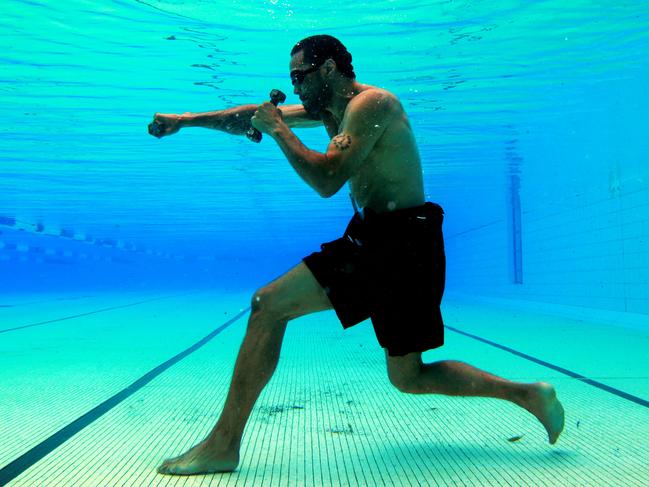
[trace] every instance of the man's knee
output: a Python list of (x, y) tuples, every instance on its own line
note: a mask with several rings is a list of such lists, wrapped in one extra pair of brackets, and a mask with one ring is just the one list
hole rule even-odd
[(390, 357), (386, 349), (386, 356), (388, 368), (388, 376), (392, 385), (402, 392), (407, 393), (416, 393), (419, 389), (419, 381), (421, 377), (422, 368), (421, 353), (414, 353), (401, 357)]
[(252, 313), (266, 319), (284, 321), (288, 321), (298, 318), (307, 314), (332, 308), (332, 305), (327, 295), (305, 264), (301, 263), (279, 278), (263, 286), (253, 294), (251, 303)]
[(416, 393), (419, 389), (417, 381), (418, 377), (406, 376), (395, 376), (389, 375), (389, 378), (392, 385), (401, 392), (406, 393)]
[(277, 301), (275, 292), (272, 284), (269, 284), (257, 290), (253, 295), (251, 301), (251, 311), (252, 315), (261, 318), (266, 318), (270, 320), (285, 321), (287, 317), (287, 310), (282, 310), (281, 307)]

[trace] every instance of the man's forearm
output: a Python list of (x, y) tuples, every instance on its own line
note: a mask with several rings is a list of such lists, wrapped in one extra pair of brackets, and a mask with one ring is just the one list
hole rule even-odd
[(246, 133), (251, 126), (250, 120), (259, 105), (244, 105), (224, 110), (199, 113), (185, 113), (181, 115), (179, 120), (181, 127), (201, 127), (219, 130), (227, 132), (231, 134), (242, 135)]
[(271, 134), (286, 156), (291, 165), (305, 182), (319, 193), (322, 197), (327, 197), (331, 195), (331, 182), (333, 178), (333, 173), (329, 167), (326, 155), (309, 149), (302, 143), (286, 124), (282, 123)]

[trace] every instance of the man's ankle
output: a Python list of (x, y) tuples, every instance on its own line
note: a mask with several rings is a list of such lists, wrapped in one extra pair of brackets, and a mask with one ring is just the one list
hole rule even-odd
[(530, 401), (531, 395), (531, 388), (532, 384), (525, 383), (518, 385), (512, 394), (511, 401), (522, 407), (527, 409)]
[(235, 449), (238, 451), (240, 447), (241, 435), (236, 434), (230, 429), (217, 426), (206, 439), (206, 443), (211, 446), (231, 450)]

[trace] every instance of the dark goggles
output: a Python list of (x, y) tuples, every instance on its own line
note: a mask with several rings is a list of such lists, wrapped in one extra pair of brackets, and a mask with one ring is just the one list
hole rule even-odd
[(290, 76), (292, 85), (294, 86), (297, 84), (302, 84), (307, 74), (311, 73), (319, 69), (320, 65), (304, 70), (295, 70), (291, 71)]

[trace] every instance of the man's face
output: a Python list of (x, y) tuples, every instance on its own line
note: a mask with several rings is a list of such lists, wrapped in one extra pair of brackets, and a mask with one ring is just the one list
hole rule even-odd
[[(294, 83), (294, 93), (299, 96), (306, 111), (310, 114), (315, 116), (319, 116), (326, 106), (330, 98), (330, 87), (323, 79), (319, 69), (318, 69), (303, 76), (303, 81)], [(302, 50), (292, 56), (290, 64), (290, 72), (298, 71), (302, 73), (315, 67), (313, 64), (304, 62), (304, 54)]]

